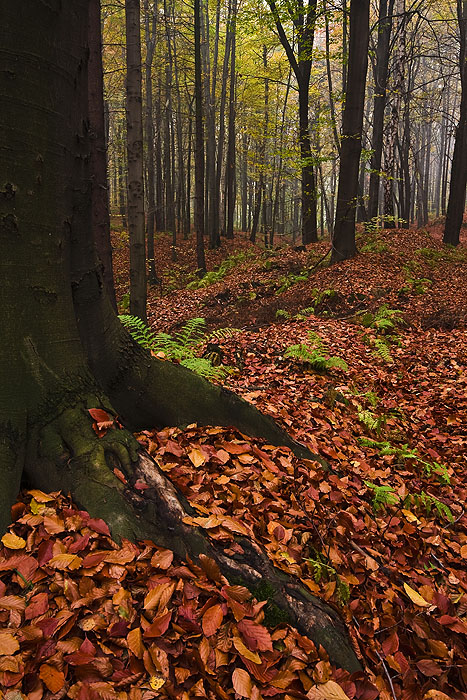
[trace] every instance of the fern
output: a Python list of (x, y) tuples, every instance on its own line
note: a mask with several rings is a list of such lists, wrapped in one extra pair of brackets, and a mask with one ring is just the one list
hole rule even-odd
[(454, 522), (454, 517), (450, 508), (431, 494), (423, 491), (419, 494), (416, 494), (411, 497), (415, 506), (423, 508), (428, 516), (430, 516), (434, 508), (439, 518), (448, 520), (450, 523)]
[(187, 321), (182, 328), (173, 335), (161, 332), (154, 334), (141, 319), (133, 316), (125, 315), (119, 317), (122, 323), (128, 330), (137, 343), (156, 354), (162, 352), (168, 360), (174, 360), (199, 375), (209, 380), (223, 379), (228, 373), (230, 368), (222, 366), (215, 366), (207, 357), (199, 357), (195, 354), (203, 343), (212, 338), (219, 339), (231, 336), (237, 330), (232, 328), (219, 329), (207, 335), (205, 328), (206, 324), (204, 318), (194, 318)]
[(204, 318), (192, 318), (187, 321), (181, 329), (174, 334), (175, 342), (184, 349), (199, 345), (204, 339), (206, 335), (206, 323)]
[(236, 328), (230, 327), (224, 327), (226, 328), (215, 329), (204, 338), (202, 342), (209, 341), (218, 341), (226, 339), (231, 337), (237, 333), (241, 330)]
[(364, 446), (378, 450), (381, 456), (391, 455), (395, 455), (399, 460), (404, 461), (408, 459), (414, 460), (421, 466), (429, 478), (433, 473), (438, 477), (440, 482), (444, 485), (450, 485), (451, 481), (448, 469), (444, 464), (436, 462), (431, 463), (421, 458), (415, 448), (410, 448), (407, 443), (398, 447), (394, 446), (388, 441), (377, 441), (370, 438), (360, 437), (359, 442)]
[(372, 339), (372, 344), (374, 348), (374, 354), (379, 357), (383, 359), (386, 363), (391, 364), (393, 363), (393, 358), (389, 350), (388, 344), (384, 339), (377, 338)]
[(368, 481), (364, 481), (365, 485), (373, 491), (374, 493), (372, 501), (372, 506), (375, 512), (387, 507), (398, 503), (400, 499), (392, 487), (386, 485), (380, 486)]
[(130, 315), (120, 315), (119, 318), (121, 322), (128, 330), (134, 339), (143, 347), (150, 348), (155, 339), (155, 336), (149, 327), (138, 317)]
[(316, 556), (304, 559), (309, 563), (314, 581), (319, 584), (322, 581), (332, 580), (334, 578), (336, 582), (336, 592), (338, 600), (342, 604), (346, 604), (350, 598), (350, 589), (348, 584), (344, 581), (341, 578), (334, 567), (323, 561), (323, 556), (316, 552)]
[(313, 369), (319, 372), (325, 372), (332, 368), (337, 368), (347, 372), (348, 366), (346, 362), (340, 358), (335, 356), (329, 356), (326, 348), (320, 336), (312, 331), (308, 331), (310, 345), (303, 343), (288, 347), (284, 353), (284, 357), (294, 359), (308, 365)]

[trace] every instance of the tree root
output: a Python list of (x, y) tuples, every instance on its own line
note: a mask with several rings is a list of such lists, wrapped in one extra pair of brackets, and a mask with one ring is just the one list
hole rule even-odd
[[(287, 620), (301, 632), (326, 649), (333, 663), (352, 672), (361, 670), (342, 621), (335, 610), (314, 596), (291, 576), (276, 568), (257, 544), (245, 538), (237, 539), (239, 554), (227, 555), (219, 543), (211, 542), (204, 530), (183, 523), (184, 516), (197, 514), (186, 499), (166, 477), (151, 457), (141, 449), (134, 437), (125, 429), (110, 429), (103, 438), (98, 438), (93, 430), (91, 417), (83, 403), (65, 410), (53, 421), (43, 427), (38, 436), (38, 448), (36, 458), (27, 460), (33, 466), (28, 475), (34, 486), (46, 490), (60, 490), (71, 493), (73, 500), (94, 517), (104, 518), (115, 539), (126, 538), (132, 540), (152, 539), (156, 544), (173, 550), (180, 559), (196, 558), (203, 554), (214, 559), (222, 573), (232, 581), (241, 582), (254, 593), (258, 586), (266, 581), (268, 585), (267, 597), (272, 605), (285, 612)], [(148, 488), (142, 491), (132, 487), (137, 480), (144, 481)]]

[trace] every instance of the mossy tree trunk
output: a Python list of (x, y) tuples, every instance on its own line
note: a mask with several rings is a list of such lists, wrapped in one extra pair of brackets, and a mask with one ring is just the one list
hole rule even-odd
[[(310, 595), (297, 581), (276, 569), (256, 544), (242, 540), (243, 556), (230, 558), (201, 531), (184, 525), (183, 516), (191, 508), (126, 429), (111, 430), (100, 440), (94, 432), (88, 408), (102, 408), (114, 415), (119, 414), (129, 428), (192, 423), (234, 425), (246, 433), (264, 437), (272, 443), (289, 445), (299, 456), (314, 458), (305, 448), (297, 444), (272, 421), (233, 394), (208, 383), (179, 366), (155, 360), (134, 343), (118, 321), (108, 297), (92, 237), (87, 107), (86, 32), (88, 0), (37, 2), (33, 0), (3, 0), (0, 13), (0, 91), (3, 107), (0, 135), (0, 264), (2, 268), (0, 294), (0, 531), (8, 526), (11, 508), (25, 474), (28, 483), (41, 489), (69, 491), (80, 506), (106, 520), (115, 537), (151, 538), (182, 556), (206, 554), (214, 558), (225, 575), (243, 579), (251, 588), (266, 578), (271, 583), (275, 603), (285, 609), (291, 622), (327, 649), (334, 663), (353, 671), (360, 668), (339, 616), (332, 608)], [(131, 486), (140, 477), (150, 486), (142, 495)], [(123, 485), (113, 474), (115, 465), (126, 474), (128, 485)]]

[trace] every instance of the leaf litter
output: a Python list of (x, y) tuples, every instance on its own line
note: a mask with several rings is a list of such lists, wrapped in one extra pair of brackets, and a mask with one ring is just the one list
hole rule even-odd
[[(268, 445), (230, 429), (196, 427), (146, 431), (137, 436), (198, 513), (188, 519), (226, 547), (237, 548), (236, 535), (248, 535), (264, 548), (276, 566), (296, 576), (313, 593), (337, 608), (345, 621), (366, 673), (352, 675), (332, 667), (324, 652), (282, 620), (275, 619), (265, 591), (253, 591), (225, 581), (212, 561), (177, 561), (172, 552), (149, 543), (112, 543), (106, 524), (79, 510), (62, 494), (24, 493), (13, 509), (13, 524), (0, 549), (0, 687), (5, 698), (147, 699), (152, 698), (297, 698), (439, 700), (467, 699), (467, 520), (465, 510), (467, 387), (465, 330), (460, 326), (447, 330), (440, 323), (425, 327), (411, 319), (390, 345), (391, 364), (374, 355), (371, 340), (377, 334), (350, 319), (338, 320), (313, 315), (243, 332), (221, 342), (227, 365), (242, 357), (242, 368), (229, 376), (225, 383), (279, 422), (296, 438), (330, 463), (326, 472), (318, 461), (296, 459), (288, 449)], [(306, 341), (309, 330), (320, 335), (330, 353), (346, 360), (348, 372), (336, 367), (322, 374), (284, 356), (288, 346)], [(372, 266), (368, 255), (338, 267), (335, 277), (347, 275), (348, 288), (361, 286), (359, 265)], [(415, 294), (408, 307), (427, 319), (434, 302)], [(454, 285), (467, 278), (457, 260), (449, 268)], [(97, 432), (110, 428), (104, 415), (93, 415)], [(381, 275), (381, 260), (375, 259), (369, 277)], [(191, 291), (194, 304), (202, 291)], [(452, 304), (446, 290), (444, 308)]]

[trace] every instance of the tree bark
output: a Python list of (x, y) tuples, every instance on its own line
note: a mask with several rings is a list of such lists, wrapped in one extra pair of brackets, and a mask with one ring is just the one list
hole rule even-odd
[(301, 160), (302, 234), (302, 244), (307, 245), (318, 240), (317, 231), (317, 207), (316, 186), (309, 128), (309, 91), (317, 7), (317, 0), (309, 0), (306, 8), (302, 2), (293, 7), (290, 5), (290, 15), (297, 37), (297, 43), (296, 54), (288, 39), (275, 0), (267, 0), (272, 13), (280, 40), (296, 78), (298, 89), (299, 115), (299, 140)]
[(88, 33), (89, 51), (88, 78), (89, 128), (93, 146), (91, 150), (91, 170), (92, 186), (91, 190), (92, 204), (92, 216), (93, 234), (99, 258), (103, 266), (103, 276), (112, 305), (116, 308), (116, 303), (113, 274), (112, 251), (110, 240), (109, 196), (107, 166), (107, 146), (104, 109), (101, 21), (100, 6), (100, 0), (89, 0), (89, 17)]
[(459, 244), (460, 231), (464, 213), (467, 179), (467, 1), (457, 0), (457, 10), (460, 34), (460, 49), (459, 62), (461, 78), (461, 99), (459, 120), (456, 131), (453, 159), (451, 169), (451, 180), (443, 242), (455, 246)]
[(157, 275), (155, 261), (155, 213), (156, 209), (155, 192), (155, 168), (154, 145), (153, 94), (153, 88), (152, 69), (155, 51), (158, 7), (156, 0), (150, 11), (149, 0), (144, 0), (144, 17), (146, 52), (145, 71), (146, 103), (146, 122), (145, 126), (147, 151), (147, 202), (148, 206), (147, 219), (147, 242), (148, 264), (148, 283), (154, 285), (159, 282)]
[(374, 74), (374, 92), (373, 127), (371, 147), (373, 152), (371, 162), (371, 167), (369, 191), (368, 214), (369, 221), (377, 217), (380, 186), (380, 174), (382, 161), (384, 116), (386, 104), (386, 96), (389, 66), (390, 42), (392, 28), (394, 0), (380, 0), (378, 27), (378, 37), (376, 53), (376, 64)]
[(236, 154), (235, 150), (236, 144), (235, 122), (236, 104), (235, 88), (236, 84), (236, 17), (237, 7), (236, 0), (232, 0), (232, 15), (229, 28), (231, 36), (230, 51), (230, 76), (229, 109), (228, 136), (226, 167), (226, 191), (227, 195), (226, 200), (226, 238), (230, 239), (234, 238), (235, 189), (236, 169)]
[(359, 167), (362, 144), (363, 115), (368, 57), (369, 29), (369, 0), (351, 0), (350, 9), (349, 52), (347, 82), (347, 90), (342, 125), (341, 153), (338, 192), (331, 262), (335, 262), (353, 257), (356, 253), (355, 236), (355, 220), (358, 197)]
[(146, 321), (146, 307), (147, 299), (146, 276), (145, 225), (144, 200), (142, 102), (141, 49), (140, 22), (140, 0), (125, 0), (126, 36), (126, 63), (127, 67), (126, 90), (128, 176), (128, 223), (130, 243), (130, 313)]
[(385, 157), (384, 204), (383, 211), (385, 228), (395, 228), (394, 190), (397, 136), (399, 124), (402, 96), (405, 76), (407, 17), (405, 0), (397, 0), (395, 7), (398, 18), (396, 49), (394, 57), (394, 82), (392, 88), (392, 102), (385, 146)]
[(194, 0), (194, 32), (195, 54), (195, 144), (194, 152), (195, 160), (195, 199), (194, 222), (196, 237), (196, 257), (198, 274), (202, 276), (206, 273), (206, 266), (204, 246), (204, 177), (205, 173), (204, 152), (204, 130), (202, 86), (201, 41), (201, 13), (200, 0)]

